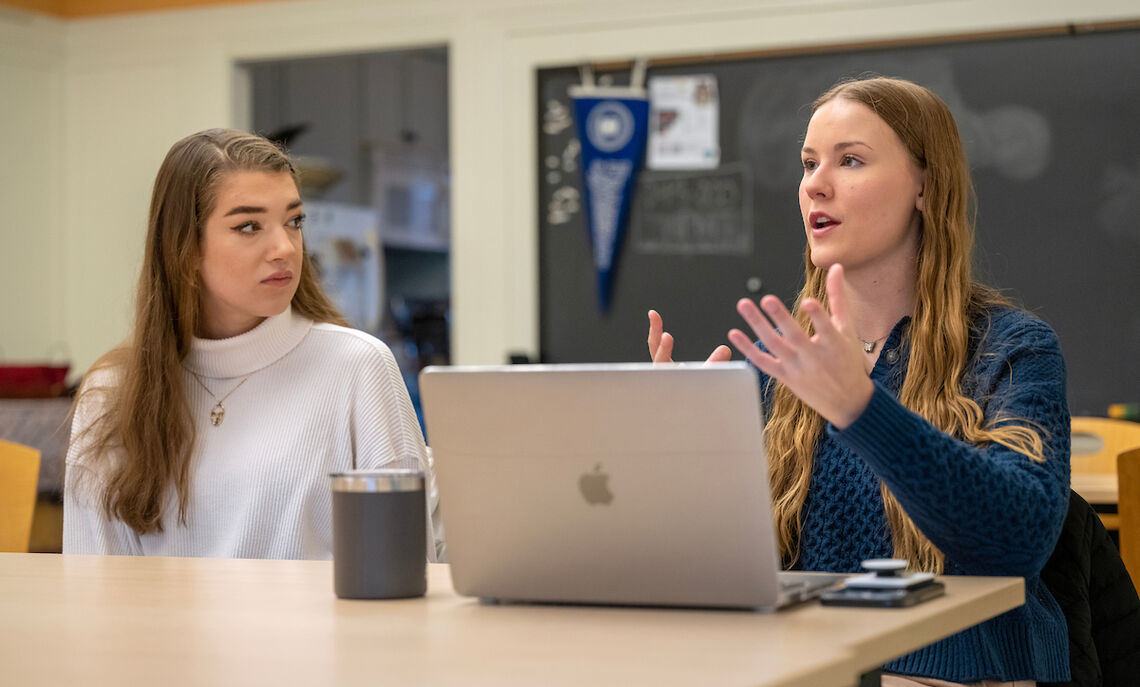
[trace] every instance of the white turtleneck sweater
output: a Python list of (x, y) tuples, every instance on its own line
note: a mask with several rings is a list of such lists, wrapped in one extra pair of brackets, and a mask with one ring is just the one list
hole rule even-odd
[[(64, 507), (63, 553), (295, 559), (330, 559), (332, 554), (331, 472), (353, 469), (408, 468), (423, 470), (428, 478), (429, 539), (429, 559), (443, 558), (442, 530), (435, 512), (438, 502), (429, 458), (419, 426), (393, 355), (384, 343), (358, 330), (313, 322), (289, 309), (242, 335), (222, 340), (194, 339), (185, 365), (184, 383), (197, 434), (192, 454), (185, 526), (178, 522), (179, 502), (170, 484), (161, 533), (139, 534), (119, 520), (108, 520), (101, 508), (102, 479), (97, 469), (109, 461), (92, 462), (84, 441), (73, 441), (68, 452)], [(72, 432), (74, 438), (99, 415), (99, 394), (87, 394), (76, 411)], [(216, 399), (224, 399), (225, 419), (216, 427), (209, 421)], [(95, 372), (93, 384), (113, 387), (114, 371)]]

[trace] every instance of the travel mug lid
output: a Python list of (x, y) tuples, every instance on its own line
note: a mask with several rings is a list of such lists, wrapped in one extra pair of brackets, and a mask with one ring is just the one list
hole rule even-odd
[(424, 490), (425, 481), (424, 472), (411, 469), (379, 469), (377, 470), (355, 470), (330, 473), (332, 481), (332, 490), (336, 492), (403, 492)]

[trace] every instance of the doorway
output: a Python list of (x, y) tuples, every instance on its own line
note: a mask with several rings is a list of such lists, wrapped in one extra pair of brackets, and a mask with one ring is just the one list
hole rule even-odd
[(446, 46), (404, 50), (253, 62), (240, 65), (249, 90), (248, 117), (253, 130), (285, 145), (299, 168), (306, 213), (306, 244), (328, 292), (352, 326), (378, 337), (392, 349), (422, 425), (417, 379), (419, 370), (428, 364), (443, 365), (450, 362), (450, 177), (448, 124), (448, 52)]

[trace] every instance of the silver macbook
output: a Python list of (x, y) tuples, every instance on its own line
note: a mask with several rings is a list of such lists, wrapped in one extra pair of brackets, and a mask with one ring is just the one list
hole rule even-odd
[(494, 367), (429, 367), (420, 374), (420, 387), (428, 441), (433, 452), (454, 587), (458, 593), (498, 601), (587, 603), (772, 609), (809, 598), (842, 579), (842, 575), (781, 573), (772, 523), (758, 382), (755, 372), (742, 362), (687, 366), (655, 366), (651, 364), (525, 365)]

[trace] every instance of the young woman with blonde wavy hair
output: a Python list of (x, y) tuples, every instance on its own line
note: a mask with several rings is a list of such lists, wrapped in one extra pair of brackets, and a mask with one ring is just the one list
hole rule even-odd
[[(103, 357), (88, 374), (76, 404), (65, 485), (64, 552), (75, 553), (266, 558), (330, 558), (332, 550), (330, 472), (358, 468), (403, 467), (431, 472), (419, 426), (392, 354), (381, 341), (348, 327), (321, 288), (302, 241), (304, 216), (295, 170), (286, 154), (265, 138), (233, 130), (213, 129), (193, 134), (175, 143), (160, 166), (153, 189), (142, 269), (138, 283), (134, 330), (128, 341)], [(439, 540), (427, 550), (436, 558)]]
[[(1068, 680), (1067, 621), (1039, 575), (1056, 543), (1069, 501), (1069, 425), (1064, 362), (1056, 334), (1043, 321), (1015, 307), (973, 278), (973, 187), (953, 116), (940, 98), (919, 85), (899, 79), (871, 78), (840, 82), (815, 100), (804, 140), (799, 198), (806, 237), (805, 284), (790, 313), (774, 295), (736, 305), (758, 341), (738, 330), (729, 331), (728, 341), (759, 369), (767, 414), (766, 439), (778, 541), (787, 564), (809, 570), (858, 571), (863, 559), (899, 557), (916, 569), (948, 574), (1021, 576), (1026, 580), (1026, 605), (890, 663), (883, 685), (1003, 683)], [(649, 348), (655, 362), (671, 361), (673, 341), (656, 312), (650, 312)], [(728, 360), (732, 351), (721, 345), (709, 360)]]

